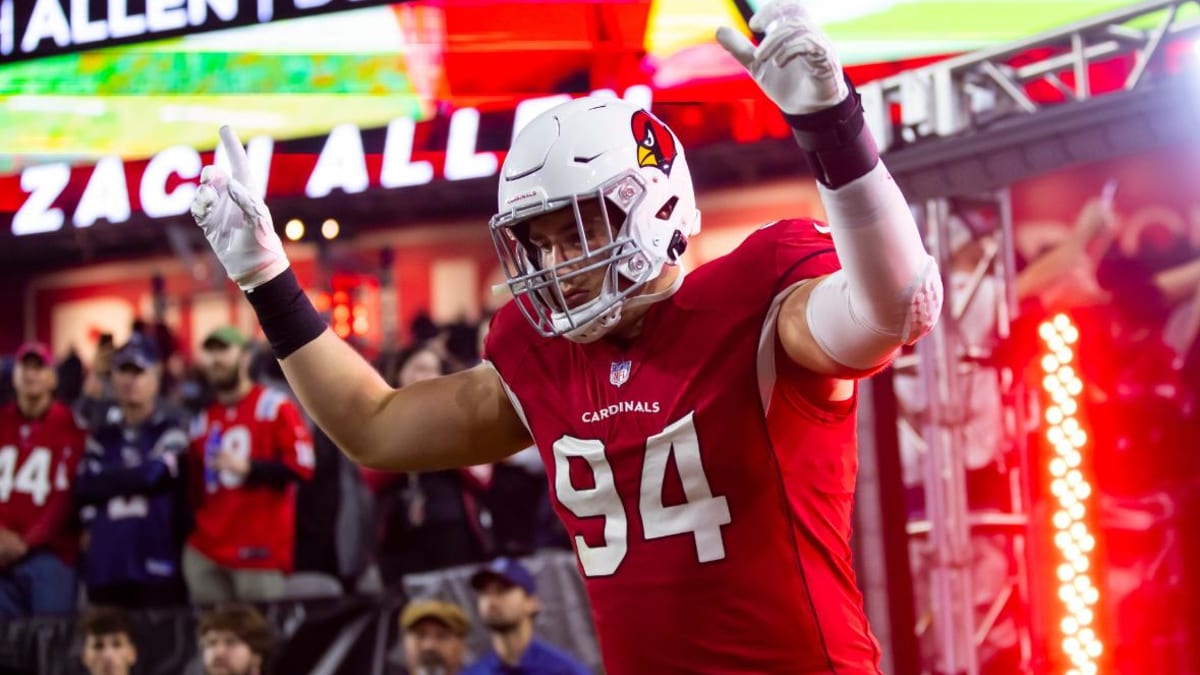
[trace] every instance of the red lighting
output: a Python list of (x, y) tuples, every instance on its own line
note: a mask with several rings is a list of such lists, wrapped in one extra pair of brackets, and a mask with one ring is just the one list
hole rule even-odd
[(1056, 574), (1059, 585), (1057, 596), (1064, 612), (1058, 626), (1062, 635), (1061, 650), (1070, 665), (1064, 675), (1096, 675), (1098, 668), (1097, 660), (1103, 652), (1103, 645), (1094, 628), (1099, 592), (1088, 572), (1093, 568), (1091, 553), (1095, 546), (1095, 539), (1085, 519), (1090, 509), (1091, 485), (1080, 468), (1088, 437), (1076, 416), (1079, 409), (1077, 398), (1083, 391), (1084, 384), (1071, 364), (1074, 357), (1073, 347), (1079, 338), (1079, 330), (1064, 313), (1040, 324), (1038, 332), (1043, 349), (1040, 365), (1046, 374), (1042, 381), (1047, 407), (1044, 414), (1045, 439), (1053, 452), (1047, 466), (1051, 479), (1050, 492), (1056, 503), (1051, 518), (1055, 532), (1053, 540), (1058, 554)]

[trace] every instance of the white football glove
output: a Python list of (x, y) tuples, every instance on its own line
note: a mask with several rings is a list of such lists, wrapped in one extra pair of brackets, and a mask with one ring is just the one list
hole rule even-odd
[(718, 28), (716, 40), (747, 69), (767, 96), (787, 114), (798, 115), (811, 113), (837, 105), (848, 96), (848, 88), (843, 77), (842, 67), (828, 38), (808, 13), (800, 0), (770, 0), (753, 15), (749, 22), (750, 31), (766, 35), (757, 47), (741, 32), (726, 26)]
[(274, 278), (290, 266), (267, 207), (253, 192), (248, 159), (239, 139), (229, 126), (220, 128), (220, 137), (232, 168), (232, 177), (214, 165), (204, 167), (191, 207), (191, 212), (230, 278), (244, 291), (248, 291)]

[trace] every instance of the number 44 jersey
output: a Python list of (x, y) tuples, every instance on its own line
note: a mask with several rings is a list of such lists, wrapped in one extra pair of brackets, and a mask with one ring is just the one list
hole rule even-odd
[(611, 675), (877, 673), (878, 647), (867, 626), (850, 561), (850, 515), (857, 461), (852, 406), (821, 404), (813, 393), (818, 378), (789, 361), (774, 331), (779, 303), (797, 283), (836, 271), (838, 264), (831, 240), (813, 221), (789, 220), (759, 229), (734, 251), (689, 273), (676, 294), (649, 307), (640, 336), (625, 348), (604, 340), (589, 345), (539, 337), (512, 302), (496, 313), (485, 349), (534, 439), (545, 463), (556, 510), (572, 538), (590, 599), (605, 667)]
[(53, 402), (41, 417), (34, 419), (24, 418), (15, 402), (0, 406), (0, 528), (11, 530), (22, 537), (31, 553), (43, 549), (57, 554), (68, 564), (74, 564), (78, 551), (78, 533), (71, 525), (73, 517), (72, 487), (78, 463), (83, 455), (86, 433), (69, 408), (58, 402)]

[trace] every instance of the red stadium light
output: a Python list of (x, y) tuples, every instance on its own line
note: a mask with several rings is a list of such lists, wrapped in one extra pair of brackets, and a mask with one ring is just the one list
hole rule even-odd
[(1048, 466), (1050, 477), (1050, 492), (1056, 502), (1052, 517), (1055, 547), (1058, 552), (1056, 575), (1058, 583), (1058, 599), (1064, 611), (1058, 625), (1062, 635), (1061, 649), (1070, 666), (1064, 675), (1096, 675), (1103, 646), (1095, 628), (1099, 591), (1090, 574), (1093, 569), (1092, 553), (1097, 542), (1085, 519), (1091, 508), (1092, 488), (1082, 468), (1088, 436), (1076, 416), (1079, 410), (1078, 399), (1085, 385), (1071, 364), (1075, 361), (1075, 346), (1080, 337), (1079, 330), (1066, 314), (1059, 314), (1040, 325), (1038, 332), (1043, 350), (1040, 364), (1045, 374), (1042, 383), (1047, 405), (1044, 416), (1045, 439), (1053, 451)]
[(319, 291), (312, 294), (311, 299), (316, 310), (320, 313), (325, 313), (331, 310), (332, 302), (332, 296), (328, 293), (323, 291)]
[(353, 315), (351, 294), (344, 290), (336, 290), (332, 295), (332, 299), (330, 316), (331, 326), (335, 334), (342, 338), (348, 338), (352, 333), (352, 315)]
[(367, 309), (365, 305), (361, 303), (355, 303), (351, 309), (351, 326), (353, 334), (361, 337), (367, 334), (369, 327), (369, 323), (367, 315)]

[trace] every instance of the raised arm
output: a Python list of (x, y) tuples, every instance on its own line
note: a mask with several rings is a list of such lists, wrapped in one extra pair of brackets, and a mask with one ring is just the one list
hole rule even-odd
[(1069, 280), (1081, 267), (1086, 267), (1089, 277), (1094, 276), (1095, 267), (1113, 240), (1116, 228), (1116, 216), (1112, 208), (1111, 200), (1102, 197), (1088, 201), (1078, 215), (1075, 226), (1069, 235), (1051, 250), (1032, 261), (1016, 276), (1015, 285), (1018, 302), (1047, 292), (1065, 280)]
[(370, 468), (403, 471), (442, 469), (496, 461), (533, 443), (504, 391), (498, 375), (488, 365), (397, 390), (389, 387), (371, 365), (342, 340), (329, 331), (296, 281), (265, 204), (254, 194), (245, 151), (231, 129), (223, 127), (220, 136), (233, 170), (230, 177), (215, 166), (205, 167), (191, 211), (229, 276), (246, 294), (291, 386), (305, 409), (332, 440), (353, 460)]
[(879, 159), (878, 150), (865, 123), (859, 98), (843, 71), (830, 42), (799, 0), (771, 0), (755, 13), (748, 27), (765, 36), (757, 46), (730, 27), (718, 30), (717, 40), (746, 67), (769, 98), (781, 108), (814, 172), (842, 270), (797, 287), (781, 306), (777, 330), (785, 352), (796, 362), (814, 372), (836, 378), (852, 378), (869, 374), (886, 365), (903, 344), (911, 343), (932, 329), (940, 311), (942, 287), (937, 265), (925, 250), (910, 210), (897, 185)]

